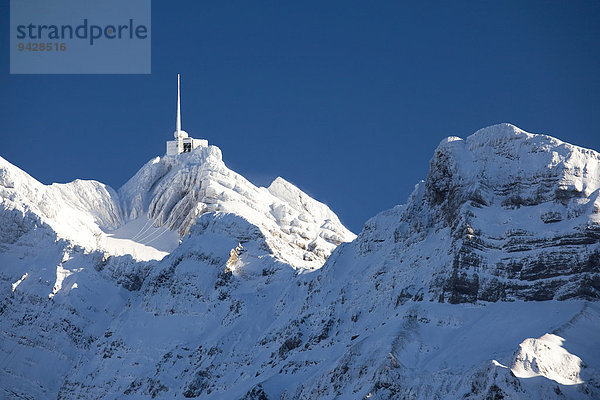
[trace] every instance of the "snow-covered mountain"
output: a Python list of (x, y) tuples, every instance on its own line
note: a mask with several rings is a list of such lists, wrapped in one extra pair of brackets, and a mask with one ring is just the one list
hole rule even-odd
[(214, 145), (174, 157), (157, 157), (149, 162), (119, 190), (123, 213), (126, 219), (149, 218), (157, 225), (162, 226), (185, 236), (200, 215), (213, 212), (223, 212), (239, 215), (260, 229), (270, 249), (276, 257), (298, 268), (319, 268), (335, 247), (341, 243), (352, 240), (355, 236), (341, 224), (337, 216), (325, 205), (316, 201), (282, 178), (275, 179), (268, 188), (256, 187), (243, 177), (227, 168), (223, 162), (220, 149)]
[(529, 134), (509, 124), (502, 124), (480, 130), (465, 140), (453, 137), (443, 140), (435, 151), (426, 180), (417, 185), (407, 204), (381, 213), (367, 222), (357, 241), (359, 256), (364, 262), (354, 264), (356, 269), (383, 267), (390, 254), (396, 255), (394, 262), (402, 275), (396, 277), (403, 292), (403, 297), (454, 303), (507, 300), (562, 300), (572, 298), (597, 299), (600, 295), (600, 282), (595, 274), (600, 266), (600, 256), (597, 245), (600, 238), (600, 153), (568, 144), (548, 136)]
[(598, 225), (599, 154), (543, 135), (532, 135), (506, 123), (481, 130), (465, 139), (447, 138), (436, 149), (425, 181), (417, 184), (407, 203), (372, 217), (356, 239), (327, 208), (279, 177), (267, 188), (258, 188), (222, 164), (220, 149), (212, 146), (174, 157), (160, 157), (149, 162), (117, 192), (94, 181), (45, 186), (3, 160), (0, 171), (1, 208), (0, 261), (1, 302), (0, 393), (9, 398), (111, 399), (116, 398), (288, 399), (521, 399), (600, 398), (600, 265)]
[[(64, 184), (43, 185), (5, 160), (0, 158), (0, 227), (0, 269), (2, 332), (5, 339), (0, 345), (3, 362), (0, 372), (0, 386), (9, 396), (55, 397), (61, 382), (78, 357), (102, 336), (106, 327), (138, 293), (148, 275), (154, 272), (158, 261), (178, 246), (180, 237), (186, 235), (199, 216), (205, 214), (208, 219), (223, 217), (237, 223), (219, 223), (218, 227), (229, 240), (227, 249), (219, 248), (219, 256), (234, 259), (247, 241), (260, 238), (260, 263), (283, 263), (292, 269), (311, 270), (320, 267), (338, 243), (356, 238), (328, 207), (316, 201), (282, 178), (278, 178), (267, 188), (259, 188), (226, 167), (216, 146), (197, 148), (193, 153), (153, 159), (117, 192), (99, 182), (80, 181)], [(41, 369), (39, 374), (32, 371), (32, 364)], [(44, 372), (50, 365), (53, 371)]]

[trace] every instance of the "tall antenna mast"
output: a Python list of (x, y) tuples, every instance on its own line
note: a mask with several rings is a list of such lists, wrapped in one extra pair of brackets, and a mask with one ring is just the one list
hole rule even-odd
[(180, 78), (180, 74), (177, 74), (177, 105), (176, 128), (173, 135), (175, 140), (167, 141), (167, 156), (172, 156), (184, 153), (192, 152), (195, 149), (199, 147), (208, 147), (208, 141), (205, 139), (195, 139), (188, 136), (188, 133), (181, 129), (181, 101)]
[(176, 132), (182, 131), (181, 130), (181, 120), (180, 101), (180, 74), (178, 74), (178, 85), (177, 108), (177, 115), (176, 128)]

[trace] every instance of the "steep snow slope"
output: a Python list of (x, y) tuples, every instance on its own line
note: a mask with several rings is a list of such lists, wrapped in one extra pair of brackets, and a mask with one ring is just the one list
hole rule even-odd
[[(17, 234), (9, 244), (5, 242), (0, 254), (0, 355), (0, 398), (55, 398), (64, 377), (83, 349), (88, 349), (112, 319), (122, 311), (130, 290), (141, 283), (135, 280), (138, 271), (148, 267), (145, 263), (135, 261), (131, 256), (119, 257), (108, 257), (102, 252), (89, 252), (81, 246), (59, 238), (54, 230), (29, 212), (22, 214), (21, 223), (12, 226)], [(5, 212), (1, 216), (11, 215), (14, 221), (18, 213), (9, 214)]]
[[(125, 221), (149, 216), (157, 225), (186, 233), (181, 244), (163, 259), (147, 263), (85, 251), (54, 240), (48, 227), (28, 231), (27, 235), (47, 233), (47, 251), (41, 256), (27, 236), (8, 246), (0, 260), (20, 267), (2, 276), (2, 332), (9, 340), (0, 344), (0, 387), (8, 396), (76, 398), (327, 399), (522, 399), (600, 398), (600, 327), (598, 241), (596, 234), (597, 153), (505, 124), (484, 129), (464, 140), (451, 137), (436, 149), (426, 181), (419, 184), (407, 202), (372, 218), (355, 241), (339, 245), (321, 269), (313, 269), (304, 252), (319, 258), (320, 239), (334, 247), (328, 231), (341, 232), (325, 207), (314, 203), (294, 187), (279, 178), (268, 188), (257, 188), (224, 167), (218, 149), (210, 148), (179, 158), (160, 157), (150, 162), (118, 192)], [(34, 354), (39, 347), (42, 361), (37, 364)], [(291, 228), (301, 226), (306, 237)]]
[[(95, 351), (93, 346), (105, 332), (106, 326), (129, 307), (155, 264), (139, 261), (160, 259), (178, 246), (180, 232), (184, 235), (200, 214), (222, 209), (252, 233), (265, 238), (259, 246), (274, 265), (288, 259), (297, 268), (315, 269), (321, 265), (339, 241), (350, 240), (355, 236), (342, 225), (332, 211), (279, 177), (269, 188), (258, 188), (224, 166), (218, 147), (209, 147), (188, 155), (158, 158), (152, 161), (121, 189), (122, 197), (110, 188), (95, 181), (77, 181), (67, 184), (44, 185), (0, 158), (0, 227), (0, 307), (2, 339), (0, 346), (0, 397), (55, 398), (66, 375), (79, 355)], [(243, 234), (232, 229), (228, 236), (238, 240), (222, 253), (231, 258), (238, 244), (247, 240)], [(169, 203), (174, 207), (161, 215), (159, 209)], [(132, 207), (136, 199), (142, 199), (148, 203)], [(195, 202), (192, 208), (183, 205)]]
[[(371, 273), (359, 274), (324, 275), (321, 270), (298, 274), (288, 265), (276, 261), (267, 251), (260, 231), (242, 219), (229, 214), (208, 214), (203, 216), (180, 247), (153, 268), (136, 298), (121, 316), (112, 321), (91, 351), (83, 354), (65, 380), (60, 392), (61, 398), (128, 398), (277, 399), (361, 399), (366, 397), (380, 399), (413, 398), (495, 398), (561, 398), (557, 393), (567, 394), (571, 399), (599, 395), (600, 350), (594, 344), (600, 331), (600, 309), (597, 303), (566, 301), (453, 304), (409, 300), (399, 305), (387, 299), (395, 297), (392, 288), (382, 288), (377, 276)], [(520, 371), (523, 357), (519, 357), (520, 344), (553, 332), (566, 340), (535, 364), (541, 378), (517, 379), (511, 370)], [(342, 245), (334, 254), (338, 263), (348, 265), (356, 260), (350, 245)], [(564, 367), (558, 361), (567, 353), (584, 361), (579, 371), (575, 361)], [(566, 385), (577, 372), (582, 383)]]
[(325, 205), (313, 199), (282, 178), (278, 178), (267, 188), (257, 187), (240, 175), (227, 168), (223, 162), (220, 149), (214, 145), (176, 156), (157, 157), (149, 162), (119, 190), (122, 205), (126, 218), (133, 219), (146, 215), (157, 225), (176, 231), (182, 236), (186, 235), (199, 216), (206, 213), (220, 211), (239, 215), (260, 229), (266, 239), (266, 243), (278, 258), (298, 268), (319, 268), (335, 247), (341, 243), (352, 240), (355, 236), (341, 224), (337, 216)]
[[(22, 213), (33, 213), (43, 222), (49, 224), (59, 235), (87, 242), (94, 241), (89, 237), (81, 237), (83, 232), (97, 232), (100, 228), (109, 229), (117, 227), (121, 222), (119, 206), (115, 201), (116, 193), (110, 188), (98, 182), (77, 180), (67, 184), (54, 184), (49, 186), (43, 185), (27, 174), (0, 157), (0, 190), (3, 210), (9, 210)], [(10, 232), (14, 241), (20, 232)], [(9, 231), (3, 229), (3, 234), (8, 236)]]
[(55, 232), (58, 238), (68, 240), (89, 250), (100, 250), (115, 255), (131, 254), (136, 258), (142, 260), (161, 258), (167, 253), (131, 240), (114, 238), (108, 233), (122, 225), (123, 220), (117, 193), (111, 188), (98, 182), (78, 180), (65, 184), (44, 185), (0, 157), (0, 225), (2, 229), (0, 233), (0, 249), (14, 242), (29, 229), (35, 228), (38, 224), (46, 224)]

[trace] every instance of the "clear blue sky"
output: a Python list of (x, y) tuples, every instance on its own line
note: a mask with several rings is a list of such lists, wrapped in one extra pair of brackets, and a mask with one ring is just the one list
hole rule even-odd
[(266, 185), (278, 174), (330, 206), (351, 230), (358, 232), (366, 220), (380, 211), (405, 202), (415, 183), (426, 176), (429, 160), (440, 139), (452, 135), (464, 137), (485, 126), (508, 121), (528, 131), (547, 133), (572, 143), (600, 150), (600, 2), (564, 1), (560, 2), (486, 1), (452, 2), (302, 1), (152, 1), (152, 75), (9, 75), (8, 1), (1, 2), (2, 27), (0, 120), (2, 132), (0, 155), (45, 183), (66, 182), (78, 178), (99, 180), (117, 189), (153, 156), (162, 155), (175, 127), (175, 73), (182, 73), (183, 126), (193, 137), (205, 138), (222, 149), (227, 165), (259, 185)]

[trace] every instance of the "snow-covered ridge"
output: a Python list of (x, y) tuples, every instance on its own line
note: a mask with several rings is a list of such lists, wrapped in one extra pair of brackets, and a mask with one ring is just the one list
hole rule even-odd
[(122, 215), (116, 193), (113, 189), (99, 182), (78, 180), (65, 184), (44, 185), (0, 157), (0, 195), (2, 200), (0, 204), (0, 219), (6, 220), (2, 223), (3, 229), (10, 229), (13, 240), (25, 232), (15, 226), (16, 221), (11, 217), (18, 213), (30, 220), (36, 220), (40, 224), (46, 224), (53, 229), (60, 238), (72, 240), (76, 243), (91, 249), (102, 247), (100, 239), (104, 231), (114, 229), (122, 223)]
[(64, 184), (43, 185), (32, 177), (0, 157), (0, 191), (3, 199), (37, 208), (32, 210), (38, 212), (58, 227), (60, 218), (65, 223), (69, 222), (66, 214), (62, 213), (77, 211), (89, 214), (94, 223), (105, 229), (113, 229), (121, 223), (121, 213), (117, 200), (117, 194), (112, 188), (99, 182), (90, 180), (77, 180)]
[(177, 246), (179, 237), (185, 236), (198, 217), (206, 213), (221, 211), (242, 216), (262, 230), (275, 256), (297, 267), (313, 269), (320, 267), (337, 244), (355, 239), (355, 235), (345, 228), (334, 213), (325, 205), (313, 199), (285, 180), (278, 178), (267, 188), (259, 188), (224, 165), (220, 149), (214, 146), (196, 148), (193, 152), (174, 156), (155, 157), (144, 166), (117, 192), (100, 182), (79, 180), (65, 184), (44, 185), (0, 157), (0, 188), (3, 209), (12, 211), (3, 216), (13, 221), (4, 226), (14, 225), (14, 212), (27, 213), (53, 229), (59, 238), (69, 240), (90, 250), (99, 250), (116, 255), (130, 254), (139, 259), (159, 259)]
[[(574, 195), (589, 196), (600, 187), (600, 154), (596, 151), (575, 146), (546, 135), (528, 133), (510, 124), (499, 124), (478, 131), (464, 140), (443, 141), (436, 149), (428, 178), (430, 185), (431, 196), (440, 196), (444, 190), (451, 190), (443, 184), (461, 185), (472, 191), (479, 189), (500, 198), (508, 193), (515, 206), (533, 204), (555, 199), (559, 196), (569, 196)], [(441, 200), (433, 197), (434, 202)]]
[[(68, 242), (54, 240), (45, 227), (27, 230), (22, 239), (0, 251), (0, 330), (0, 396), (31, 398), (163, 399), (182, 398), (251, 400), (366, 399), (579, 399), (600, 398), (600, 302), (600, 234), (596, 227), (597, 209), (592, 170), (597, 154), (544, 136), (528, 134), (508, 125), (491, 127), (465, 139), (452, 138), (443, 141), (435, 152), (426, 180), (417, 184), (408, 201), (370, 219), (356, 240), (338, 245), (321, 269), (298, 269), (315, 238), (340, 231), (326, 206), (315, 202), (285, 180), (277, 179), (267, 188), (258, 188), (225, 167), (216, 147), (175, 158), (161, 157), (151, 161), (119, 191), (118, 200), (126, 223), (121, 228), (153, 237), (169, 227), (188, 233), (177, 247), (161, 260), (143, 263), (126, 256), (118, 257), (88, 252)], [(189, 206), (196, 200), (202, 211), (188, 231)], [(581, 171), (581, 192), (561, 189), (564, 182), (578, 180)], [(15, 221), (21, 221), (17, 212), (7, 213)]]
[(297, 267), (312, 268), (320, 267), (325, 260), (338, 244), (352, 240), (355, 236), (341, 224), (337, 216), (325, 205), (313, 199), (282, 178), (276, 178), (268, 188), (257, 187), (240, 175), (227, 168), (223, 162), (220, 148), (212, 146), (198, 148), (191, 152), (175, 156), (157, 157), (149, 162), (118, 191), (126, 219), (133, 219), (145, 214), (158, 226), (164, 226), (185, 236), (198, 217), (208, 212), (226, 212), (241, 216), (261, 229), (276, 257)]

